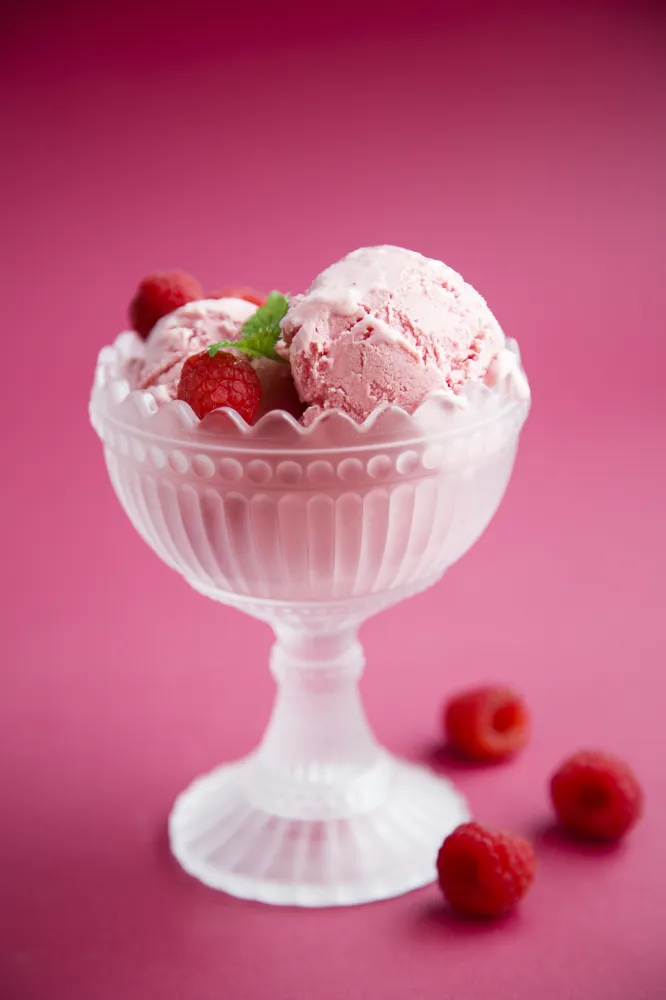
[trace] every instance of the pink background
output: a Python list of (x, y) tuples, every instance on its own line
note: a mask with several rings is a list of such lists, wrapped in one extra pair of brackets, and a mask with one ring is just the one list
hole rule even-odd
[[(664, 324), (665, 30), (658, 4), (559, 4), (554, 7), (338, 0), (326, 14), (287, 4), (253, 3), (248, 17), (194, 1), (171, 8), (128, 3), (4, 5), (1, 134), (12, 141), (3, 158), (3, 450), (5, 523), (0, 860), (0, 994), (4, 1000), (387, 1000), (657, 1000), (666, 996), (664, 702)], [(156, 559), (130, 527), (113, 495), (85, 410), (96, 352), (119, 331), (136, 279), (154, 267), (184, 266), (210, 287), (233, 281), (299, 291), (322, 266), (360, 244), (402, 244), (448, 261), (483, 291), (507, 331), (521, 341), (535, 400), (510, 492), (485, 537), (438, 587), (367, 625), (364, 694), (375, 731), (393, 750), (446, 769), (469, 796), (479, 818), (535, 836), (540, 857), (539, 879), (519, 914), (499, 924), (477, 927), (449, 917), (433, 887), (392, 902), (326, 913), (271, 909), (209, 892), (179, 871), (167, 853), (164, 822), (175, 795), (199, 772), (252, 748), (271, 707), (267, 628), (198, 596)], [(646, 820), (618, 850), (576, 849), (550, 829), (545, 779), (562, 757), (583, 744), (612, 749), (634, 763), (648, 793)], [(437, 753), (439, 704), (450, 689), (496, 677), (524, 690), (534, 714), (534, 741), (515, 764), (489, 769), (454, 767)]]

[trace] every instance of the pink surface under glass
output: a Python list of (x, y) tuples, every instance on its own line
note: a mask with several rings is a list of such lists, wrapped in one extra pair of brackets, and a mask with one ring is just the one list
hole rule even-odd
[[(3, 8), (0, 133), (11, 141), (0, 163), (3, 231), (3, 513), (0, 886), (0, 996), (5, 1000), (313, 1000), (662, 1000), (664, 993), (666, 774), (663, 764), (666, 647), (663, 627), (665, 531), (663, 269), (666, 156), (663, 13), (656, 3), (532, 4), (518, 15), (509, 5), (385, 2), (292, 10), (260, 0), (244, 15), (213, 5), (87, 4), (61, 0)], [(169, 851), (166, 816), (193, 776), (252, 752), (267, 726), (276, 689), (266, 665), (273, 636), (268, 626), (201, 596), (158, 560), (132, 528), (112, 491), (98, 440), (85, 417), (94, 358), (126, 323), (125, 310), (139, 277), (155, 267), (185, 267), (210, 290), (238, 282), (299, 292), (321, 268), (354, 247), (384, 242), (407, 246), (450, 263), (483, 293), (508, 335), (519, 341), (535, 398), (505, 497), (484, 535), (436, 586), (370, 619), (360, 633), (369, 663), (360, 684), (369, 722), (383, 747), (415, 764), (429, 764), (459, 788), (477, 819), (534, 837), (540, 871), (519, 912), (496, 925), (470, 925), (451, 916), (434, 885), (373, 905), (320, 909), (266, 906), (210, 890), (183, 872)], [(553, 830), (546, 781), (564, 755), (586, 744), (612, 750), (632, 762), (646, 789), (646, 817), (619, 849), (600, 851), (566, 842)], [(459, 688), (497, 679), (523, 691), (535, 720), (530, 745), (515, 762), (492, 768), (461, 767), (441, 750), (441, 700)], [(68, 346), (53, 377), (53, 350), (60, 337)], [(196, 45), (184, 40), (196, 20)]]

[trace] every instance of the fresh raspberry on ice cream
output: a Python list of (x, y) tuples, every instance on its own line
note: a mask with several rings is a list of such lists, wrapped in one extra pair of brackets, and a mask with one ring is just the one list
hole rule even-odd
[(180, 270), (154, 272), (143, 278), (130, 304), (129, 315), (132, 327), (145, 340), (155, 324), (163, 317), (187, 303), (203, 298), (203, 290), (198, 281), (190, 275)]
[(454, 909), (465, 915), (479, 917), (495, 917), (514, 907), (524, 896), (534, 879), (536, 864), (534, 851), (529, 842), (518, 836), (490, 830), (472, 821), (460, 826), (444, 840), (437, 858), (438, 881), (443, 894)]
[(552, 801), (560, 822), (572, 834), (592, 839), (616, 840), (622, 837), (637, 821), (641, 814), (643, 805), (643, 791), (634, 773), (628, 765), (614, 756), (597, 751), (580, 751), (563, 762), (552, 777), (550, 788)]
[(178, 398), (188, 403), (200, 419), (217, 408), (232, 407), (250, 424), (254, 420), (261, 401), (261, 386), (256, 373), (248, 361), (223, 351), (218, 352), (213, 356), (206, 350), (188, 358), (184, 363), (178, 387)]
[(450, 699), (444, 706), (444, 730), (450, 746), (460, 754), (474, 760), (497, 760), (513, 755), (526, 744), (529, 733), (529, 714), (524, 700), (511, 689), (501, 686), (485, 686), (463, 692)]

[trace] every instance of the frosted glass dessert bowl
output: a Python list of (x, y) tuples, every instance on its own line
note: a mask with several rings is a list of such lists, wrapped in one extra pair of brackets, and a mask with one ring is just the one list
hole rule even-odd
[(218, 410), (200, 422), (186, 404), (175, 400), (160, 406), (149, 392), (131, 391), (122, 375), (136, 339), (128, 333), (100, 353), (90, 407), (91, 421), (101, 439), (112, 486), (135, 528), (156, 553), (200, 592), (270, 623), (277, 634), (270, 665), (278, 686), (275, 707), (261, 745), (246, 759), (221, 766), (196, 782), (177, 799), (169, 821), (171, 849), (183, 867), (206, 884), (239, 896), (272, 903), (314, 906), (362, 903), (400, 894), (434, 880), (436, 852), (444, 836), (469, 816), (466, 802), (450, 783), (418, 766), (398, 760), (378, 744), (364, 716), (356, 685), (365, 663), (356, 632), (366, 618), (433, 584), (478, 538), (494, 514), (507, 486), (529, 401), (512, 391), (512, 380), (521, 377), (518, 364), (493, 391), (478, 383), (467, 386), (462, 406), (438, 393), (428, 398), (413, 417), (392, 406), (378, 410), (361, 426), (335, 411), (305, 429), (283, 412), (268, 413), (251, 429), (231, 410)]

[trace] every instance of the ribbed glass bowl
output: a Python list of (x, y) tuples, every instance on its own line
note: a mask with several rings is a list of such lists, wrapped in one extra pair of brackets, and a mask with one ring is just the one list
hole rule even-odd
[(194, 783), (177, 801), (170, 818), (170, 846), (183, 867), (209, 886), (265, 902), (317, 906), (366, 902), (399, 894), (434, 880), (436, 852), (444, 836), (469, 815), (466, 804), (449, 782), (392, 756), (377, 743), (365, 719), (357, 688), (364, 661), (356, 630), (367, 617), (433, 584), (480, 536), (498, 507), (508, 482), (529, 400), (512, 391), (512, 374), (494, 389), (471, 385), (460, 402), (435, 393), (412, 417), (396, 407), (383, 407), (361, 426), (339, 413), (329, 413), (305, 429), (283, 412), (269, 413), (250, 429), (233, 411), (219, 410), (199, 422), (187, 404), (173, 400), (159, 405), (149, 392), (131, 391), (123, 373), (138, 344), (126, 333), (100, 354), (90, 406), (91, 420), (102, 442), (111, 483), (134, 527), (157, 554), (200, 592), (272, 624), (277, 636), (270, 665), (279, 686), (273, 715), (259, 748), (244, 760), (224, 765)]

